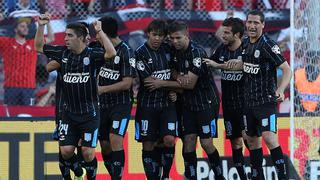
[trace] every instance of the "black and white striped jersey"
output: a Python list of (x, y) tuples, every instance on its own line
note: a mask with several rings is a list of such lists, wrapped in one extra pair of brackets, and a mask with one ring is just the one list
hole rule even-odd
[(170, 80), (171, 78), (170, 52), (168, 52), (168, 48), (164, 43), (156, 51), (150, 48), (147, 43), (142, 44), (135, 52), (136, 63), (136, 67), (139, 77), (140, 81), (140, 85), (139, 90), (137, 97), (138, 105), (139, 107), (158, 108), (169, 107), (169, 102), (168, 95), (169, 91), (165, 89), (161, 88), (151, 92), (144, 87), (144, 80), (148, 77), (154, 77), (163, 80)]
[[(241, 71), (237, 71), (227, 70), (222, 69), (221, 72), (221, 79), (222, 99), (222, 103), (223, 109), (241, 109), (243, 108), (244, 98), (244, 83), (242, 69)], [(242, 59), (242, 53), (243, 49), (241, 45), (237, 50), (233, 51), (229, 50), (228, 46), (227, 46), (223, 44), (216, 49), (210, 58), (216, 62), (221, 64), (226, 62), (230, 60), (231, 59)]]
[(60, 68), (62, 79), (62, 89), (63, 99), (66, 105), (65, 110), (76, 114), (92, 113), (96, 113), (98, 109), (97, 77), (97, 61), (104, 61), (104, 50), (100, 48), (90, 48), (86, 47), (79, 55), (73, 53), (64, 46), (59, 46), (45, 45), (43, 49), (44, 53), (57, 58), (57, 60), (60, 64)]
[(184, 74), (188, 74), (189, 71), (193, 73), (198, 76), (197, 82), (193, 90), (183, 90), (183, 103), (184, 107), (193, 111), (199, 111), (206, 110), (215, 106), (219, 106), (219, 98), (217, 94), (217, 89), (211, 72), (207, 66), (202, 62), (202, 58), (207, 57), (206, 53), (203, 48), (202, 48), (195, 43), (190, 41), (188, 48), (184, 51), (178, 51), (174, 50), (172, 53), (174, 68), (178, 73), (182, 75)]
[[(101, 86), (111, 85), (121, 81), (125, 77), (135, 77), (136, 75), (135, 64), (135, 60), (133, 52), (131, 48), (126, 44), (126, 43), (122, 42), (115, 47), (117, 54), (112, 60), (104, 62), (103, 66), (100, 69), (98, 79), (98, 84)], [(131, 88), (127, 90), (119, 92), (108, 93), (104, 93), (99, 96), (100, 103), (100, 107), (104, 109), (112, 107), (119, 104), (129, 104), (133, 103), (133, 92)]]
[(243, 66), (245, 85), (244, 85), (245, 106), (250, 107), (262, 105), (266, 103), (276, 103), (275, 92), (277, 88), (277, 73), (276, 71), (277, 67), (286, 61), (282, 55), (279, 46), (275, 42), (265, 35), (264, 34), (254, 43), (250, 43), (249, 37), (243, 41), (243, 45), (244, 49), (243, 51), (242, 58), (244, 63)]

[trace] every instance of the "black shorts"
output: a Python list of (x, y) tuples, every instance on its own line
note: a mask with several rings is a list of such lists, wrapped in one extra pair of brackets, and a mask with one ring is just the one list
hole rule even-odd
[(277, 131), (277, 113), (276, 104), (266, 104), (259, 106), (255, 107), (245, 108), (244, 113), (244, 125), (246, 133), (249, 136), (261, 136), (263, 131), (270, 131), (276, 133)]
[(226, 138), (228, 139), (232, 139), (242, 137), (242, 130), (244, 130), (243, 115), (243, 110), (241, 109), (231, 109), (223, 108), (224, 126), (225, 124)]
[(132, 104), (119, 104), (121, 105), (116, 105), (111, 108), (103, 109), (101, 109), (101, 115), (100, 117), (101, 121), (99, 131), (99, 140), (105, 140), (109, 141), (109, 135), (110, 133), (118, 135), (123, 137), (126, 133), (129, 122), (131, 116), (131, 112)]
[(58, 130), (59, 136), (59, 144), (60, 146), (64, 146), (69, 145), (78, 146), (78, 142), (81, 138), (82, 139), (81, 144), (82, 146), (95, 148), (97, 144), (98, 132), (98, 130), (100, 122), (100, 117), (99, 112), (95, 112), (83, 114), (76, 114), (68, 112), (64, 112), (62, 118), (61, 123), (60, 121)]
[(177, 136), (177, 129), (178, 127), (176, 110), (174, 105), (170, 105), (169, 107), (161, 108), (163, 109), (148, 108), (144, 108), (138, 107), (137, 110), (135, 121), (135, 127), (136, 131), (135, 134), (135, 138), (138, 142), (149, 141), (156, 141), (161, 138), (162, 138), (167, 135)]
[(217, 108), (212, 108), (202, 111), (192, 111), (189, 109), (185, 108), (183, 109), (182, 130), (182, 134), (185, 135), (192, 134), (196, 134), (202, 139), (213, 137), (214, 138), (218, 137), (218, 130), (217, 123), (218, 115)]

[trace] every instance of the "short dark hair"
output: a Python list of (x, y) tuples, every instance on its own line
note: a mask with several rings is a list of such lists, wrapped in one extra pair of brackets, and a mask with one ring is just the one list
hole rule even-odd
[(162, 20), (161, 20), (155, 19), (157, 20), (154, 20), (150, 23), (146, 29), (146, 32), (149, 33), (152, 31), (159, 32), (159, 33), (164, 35), (165, 37), (167, 34), (167, 25), (166, 21)]
[(233, 34), (240, 33), (240, 37), (238, 38), (242, 38), (242, 37), (244, 33), (244, 26), (243, 21), (239, 18), (230, 17), (226, 19), (225, 19), (222, 24), (224, 26), (231, 27), (231, 30)]
[(182, 21), (174, 21), (170, 23), (168, 29), (169, 34), (179, 31), (188, 31), (188, 26), (186, 22)]
[(249, 12), (247, 16), (247, 20), (248, 18), (248, 16), (251, 15), (256, 15), (260, 16), (260, 20), (263, 24), (265, 20), (265, 17), (263, 13), (264, 12), (262, 12), (258, 10), (253, 10)]
[(71, 29), (74, 30), (74, 31), (78, 38), (79, 37), (83, 36), (85, 38), (88, 34), (86, 26), (81, 23), (71, 23), (66, 26), (67, 29)]
[(116, 19), (112, 17), (106, 16), (99, 19), (100, 22), (101, 20), (102, 29), (104, 33), (106, 33), (107, 36), (111, 38), (116, 38), (118, 35), (118, 23)]

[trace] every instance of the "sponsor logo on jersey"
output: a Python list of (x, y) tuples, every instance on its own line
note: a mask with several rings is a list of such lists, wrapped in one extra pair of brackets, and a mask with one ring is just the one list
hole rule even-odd
[(229, 71), (226, 70), (222, 71), (221, 75), (221, 79), (223, 80), (232, 81), (239, 81), (241, 80), (243, 75), (242, 72), (243, 71)]
[(200, 68), (201, 64), (201, 58), (199, 57), (195, 58), (193, 60), (193, 65), (198, 68)]
[(154, 77), (158, 79), (165, 80), (169, 80), (171, 76), (171, 72), (170, 69), (165, 69), (167, 70), (156, 71), (152, 73), (152, 77)]
[(271, 49), (273, 53), (274, 52), (276, 54), (281, 54), (281, 53), (280, 49), (278, 45), (274, 45)]
[(258, 74), (260, 68), (259, 64), (255, 64), (247, 63), (245, 62), (243, 66), (244, 73), (245, 72), (251, 74)]
[(138, 61), (137, 64), (137, 69), (143, 71), (145, 70), (145, 66), (142, 61)]
[(134, 69), (136, 66), (136, 59), (134, 58), (130, 58), (129, 61), (130, 67), (131, 65)]
[(68, 73), (63, 76), (63, 78), (64, 82), (69, 83), (87, 83), (87, 81), (88, 81), (90, 77), (90, 73), (88, 72), (86, 73)]
[(100, 69), (99, 76), (100, 76), (104, 78), (114, 80), (118, 80), (120, 76), (120, 71), (113, 70), (103, 67)]

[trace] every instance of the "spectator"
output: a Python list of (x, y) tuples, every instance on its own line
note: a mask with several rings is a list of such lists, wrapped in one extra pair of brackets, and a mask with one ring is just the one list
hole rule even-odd
[(290, 0), (262, 0), (263, 6), (264, 4), (265, 9), (272, 9), (279, 10), (286, 9), (290, 9)]
[(40, 13), (43, 14), (46, 12), (50, 12), (52, 18), (55, 19), (60, 19), (66, 17), (69, 13), (66, 7), (66, 0), (38, 0), (38, 5)]
[[(34, 48), (34, 39), (26, 39), (29, 30), (28, 27), (29, 19), (23, 18), (19, 18), (14, 26), (15, 37), (0, 37), (0, 53), (3, 58), (4, 68), (4, 92), (4, 103), (10, 105), (29, 105), (33, 96), (34, 90), (36, 86), (36, 71), (37, 53)], [(47, 43), (52, 42), (54, 39), (53, 31), (50, 25), (47, 26), (48, 32), (48, 37), (46, 40)]]
[(311, 50), (306, 53), (307, 55), (306, 60), (305, 58), (306, 63), (305, 67), (299, 68), (295, 71), (295, 88), (297, 96), (296, 103), (297, 107), (296, 108), (297, 112), (295, 113), (303, 113), (306, 115), (319, 115), (320, 109), (320, 68), (319, 64), (320, 62), (320, 51), (315, 51)]
[(96, 0), (68, 0), (68, 10), (71, 10), (71, 13), (68, 15), (71, 17), (77, 15), (85, 15), (89, 13), (90, 14), (94, 12), (94, 5)]
[(40, 14), (37, 9), (37, 8), (32, 0), (19, 0), (15, 6), (13, 7), (15, 8), (9, 8), (8, 13), (9, 13), (9, 17), (17, 18), (22, 17), (35, 17), (40, 15)]

